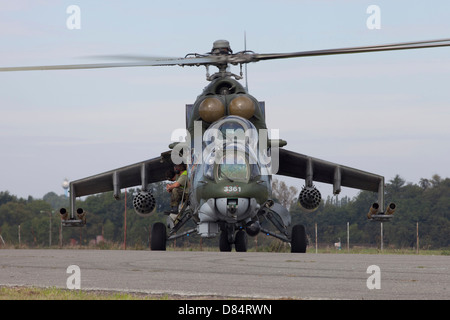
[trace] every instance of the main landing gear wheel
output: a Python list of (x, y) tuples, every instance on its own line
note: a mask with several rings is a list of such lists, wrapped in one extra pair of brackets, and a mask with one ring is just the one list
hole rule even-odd
[[(236, 232), (234, 239), (234, 243), (236, 252), (246, 252), (247, 250), (247, 234), (244, 230), (240, 230)], [(221, 252), (231, 252), (232, 250), (232, 243), (230, 243), (230, 241), (227, 230), (223, 230), (220, 235), (219, 244), (219, 248)]]
[(291, 252), (294, 253), (304, 253), (306, 252), (307, 242), (306, 231), (304, 226), (302, 225), (294, 225), (292, 229), (291, 242)]
[(152, 251), (165, 251), (166, 249), (166, 242), (167, 238), (166, 233), (166, 226), (162, 223), (156, 223), (152, 226), (150, 242), (150, 246)]

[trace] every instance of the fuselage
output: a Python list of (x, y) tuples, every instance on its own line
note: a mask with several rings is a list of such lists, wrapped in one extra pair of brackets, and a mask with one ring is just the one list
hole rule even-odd
[(259, 154), (258, 147), (259, 138), (257, 130), (249, 121), (237, 116), (227, 116), (212, 124), (204, 133), (200, 153), (194, 150), (189, 168), (191, 185), (191, 204), (196, 205), (200, 208), (204, 206), (202, 212), (209, 217), (200, 215), (200, 220), (209, 220), (219, 219), (230, 223), (252, 218), (263, 204), (267, 201), (270, 191), (270, 175), (267, 175), (265, 154)]
[[(271, 196), (271, 177), (268, 170), (270, 159), (267, 155), (267, 132), (264, 117), (264, 111), (257, 100), (246, 92), (244, 88), (236, 81), (229, 78), (213, 81), (197, 99), (187, 119), (190, 149), (188, 164), (188, 171), (190, 186), (190, 205), (200, 221), (200, 233), (204, 236), (214, 236), (218, 231), (217, 223), (225, 222), (231, 224), (244, 225), (253, 219), (259, 210)], [(260, 141), (265, 147), (260, 148)]]

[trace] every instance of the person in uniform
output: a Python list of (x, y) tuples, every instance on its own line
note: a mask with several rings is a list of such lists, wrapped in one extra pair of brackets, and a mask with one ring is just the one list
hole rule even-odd
[(182, 200), (186, 200), (187, 196), (188, 186), (188, 178), (185, 164), (179, 164), (174, 167), (175, 176), (173, 177), (174, 183), (166, 185), (166, 189), (171, 195), (171, 200), (170, 204), (171, 208), (170, 214), (178, 214), (178, 207)]

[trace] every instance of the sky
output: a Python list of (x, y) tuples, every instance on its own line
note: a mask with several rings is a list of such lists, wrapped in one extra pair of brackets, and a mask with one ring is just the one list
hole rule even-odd
[[(105, 62), (105, 55), (127, 55), (182, 57), (191, 52), (207, 53), (216, 39), (228, 39), (234, 52), (244, 50), (244, 32), (247, 39), (247, 49), (260, 53), (289, 52), (450, 38), (450, 2), (446, 0), (424, 1), (341, 0), (213, 1), (116, 1), (0, 0), (0, 67)], [(408, 182), (416, 183), (435, 174), (450, 178), (450, 125), (450, 47), (443, 48), (264, 61), (247, 65), (249, 93), (266, 103), (267, 127), (279, 130), (280, 137), (288, 142), (286, 149), (384, 176), (387, 182), (398, 175)], [(185, 105), (193, 102), (207, 84), (204, 67), (183, 67), (173, 66), (85, 70), (0, 72), (0, 190), (22, 197), (42, 198), (48, 192), (65, 193), (61, 186), (64, 179), (76, 180), (155, 157), (168, 149), (173, 131), (185, 127)], [(366, 10), (372, 5), (378, 6), (379, 29), (368, 28), (367, 21), (374, 23), (373, 12)], [(305, 181), (278, 177), (300, 190)], [(332, 186), (318, 184), (323, 196), (332, 193)], [(74, 4), (80, 9), (77, 21), (68, 8)], [(355, 195), (357, 190), (343, 188), (343, 195)], [(238, 66), (231, 69), (238, 74)]]

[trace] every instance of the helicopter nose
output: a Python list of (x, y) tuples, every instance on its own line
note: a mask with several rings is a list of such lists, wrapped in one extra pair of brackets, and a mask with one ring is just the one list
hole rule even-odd
[(235, 217), (243, 215), (249, 209), (250, 203), (250, 199), (246, 198), (216, 198), (216, 207), (221, 215), (231, 217)]

